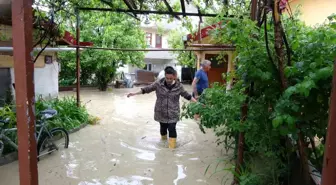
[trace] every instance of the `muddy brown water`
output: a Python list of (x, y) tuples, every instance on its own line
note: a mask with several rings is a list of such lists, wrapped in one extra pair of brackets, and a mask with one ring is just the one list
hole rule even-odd
[[(207, 184), (211, 185), (230, 184), (232, 177), (229, 172), (220, 170), (231, 166), (221, 163), (218, 167), (218, 172), (210, 178), (211, 174), (215, 172), (216, 160), (229, 160), (229, 154), (224, 152), (221, 146), (217, 147), (215, 134), (209, 130), (205, 135), (199, 129), (197, 123), (193, 120), (181, 120), (177, 125), (178, 136), (176, 150), (170, 150), (167, 143), (160, 141), (159, 124), (153, 120), (153, 111), (155, 99), (155, 94), (145, 95), (129, 98), (125, 98), (128, 92), (138, 90), (134, 89), (115, 89), (103, 93), (93, 89), (86, 89), (81, 91), (82, 100), (84, 103), (90, 101), (86, 105), (90, 113), (101, 118), (100, 125), (88, 126), (70, 136), (70, 145), (68, 149), (62, 150), (45, 157), (38, 163), (39, 173), (39, 184), (44, 185), (186, 185)], [(18, 163), (14, 162), (0, 167), (0, 185), (19, 185)], [(62, 92), (60, 96), (72, 96), (74, 92)], [(204, 174), (210, 163), (215, 163), (209, 169), (208, 173)]]

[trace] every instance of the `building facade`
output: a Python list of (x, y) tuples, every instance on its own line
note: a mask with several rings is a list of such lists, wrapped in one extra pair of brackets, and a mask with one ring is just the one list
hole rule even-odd
[(322, 23), (327, 20), (327, 17), (333, 14), (336, 14), (336, 1), (334, 0), (290, 0), (289, 3), (290, 8), (293, 12), (297, 10), (300, 10), (301, 14), (301, 20), (305, 22), (307, 25), (314, 26), (314, 25)]
[(211, 61), (211, 70), (207, 73), (209, 81), (210, 86), (216, 82), (222, 84), (226, 84), (229, 89), (231, 86), (231, 82), (227, 83), (225, 75), (234, 71), (234, 64), (235, 54), (234, 47), (230, 47), (225, 45), (216, 45), (216, 40), (210, 34), (212, 30), (219, 29), (226, 24), (218, 23), (202, 28), (199, 33), (191, 33), (186, 36), (184, 41), (187, 48), (200, 49), (200, 47), (196, 47), (203, 45), (203, 47), (212, 47), (217, 49), (222, 47), (223, 51), (196, 51), (194, 52), (197, 57), (197, 69), (200, 69), (200, 64), (203, 60), (207, 60)]
[[(38, 58), (35, 63), (34, 78), (35, 92), (36, 96), (51, 97), (58, 97), (58, 83), (59, 65), (57, 61), (57, 52), (50, 50), (48, 47)], [(0, 99), (3, 99), (9, 88), (15, 97), (15, 90), (13, 84), (15, 84), (15, 76), (13, 55), (12, 40), (12, 29), (10, 25), (6, 25), (0, 24), (0, 77), (1, 75), (0, 83)]]
[[(134, 73), (138, 70), (144, 70), (151, 71), (157, 73), (161, 71), (167, 66), (176, 66), (177, 64), (176, 57), (171, 52), (167, 51), (149, 51), (145, 53), (144, 63), (145, 63), (144, 68), (139, 68), (135, 66), (129, 65), (120, 70), (126, 73)], [(157, 22), (152, 22), (148, 24), (142, 23), (141, 27), (145, 34), (145, 39), (147, 44), (147, 48), (156, 49), (169, 48), (168, 43), (169, 32), (172, 28), (168, 23), (164, 26), (159, 26)]]
[[(35, 93), (36, 97), (42, 96), (44, 98), (54, 98), (58, 96), (59, 88), (59, 80), (60, 65), (58, 61), (57, 53), (64, 51), (72, 51), (76, 48), (46, 47), (44, 50), (36, 60), (34, 64), (34, 81)], [(13, 50), (12, 43), (12, 29), (11, 25), (5, 24), (0, 24), (0, 107), (5, 103), (4, 101), (6, 97), (8, 92), (11, 92), (14, 99), (15, 99), (15, 73), (18, 72), (14, 70)], [(69, 32), (65, 32), (64, 37), (57, 39), (57, 43), (60, 45), (75, 45), (73, 37)], [(33, 49), (35, 54), (36, 54), (41, 50), (41, 46)], [(92, 45), (92, 43), (86, 42), (81, 42), (80, 45)]]

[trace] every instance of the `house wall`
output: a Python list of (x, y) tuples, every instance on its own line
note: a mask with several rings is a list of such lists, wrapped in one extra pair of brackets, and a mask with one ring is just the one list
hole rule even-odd
[(336, 13), (336, 0), (293, 0), (291, 1), (290, 2), (290, 6), (293, 12), (296, 10), (298, 5), (299, 5), (303, 6), (299, 9), (302, 13), (301, 18), (305, 23), (312, 26), (317, 24), (319, 23), (323, 23), (327, 18), (329, 16), (334, 13)]
[[(12, 68), (14, 67), (14, 63), (13, 56), (9, 55), (5, 55), (1, 54), (1, 51), (0, 53), (0, 68)], [(43, 68), (45, 67), (45, 63), (44, 56), (40, 56), (37, 60), (34, 65), (35, 68)]]
[[(152, 34), (152, 38), (151, 47), (155, 48), (156, 39), (156, 35), (158, 32), (159, 31), (155, 28), (142, 28), (145, 33), (150, 33)], [(166, 32), (162, 33), (162, 48), (168, 48), (168, 34), (169, 33)]]
[[(34, 65), (34, 76), (35, 96), (41, 96), (45, 98), (52, 97), (58, 97), (58, 84), (59, 66), (57, 60), (57, 56), (56, 52), (43, 52), (41, 56), (37, 59)], [(13, 59), (12, 52), (0, 52), (0, 68), (10, 70), (10, 74), (11, 84), (16, 82), (15, 81), (14, 60)], [(12, 46), (12, 27), (7, 25), (0, 25), (0, 46)], [(45, 55), (52, 56), (53, 64), (45, 64)], [(12, 85), (11, 86), (12, 92), (15, 99), (15, 91)], [(5, 79), (0, 78), (0, 81), (4, 81)]]
[[(227, 73), (234, 71), (234, 61), (233, 63), (235, 56), (235, 52), (233, 51), (200, 51), (202, 52), (197, 51), (195, 53), (197, 57), (197, 70), (200, 69), (200, 64), (204, 59), (205, 61), (205, 55), (208, 54), (219, 54), (223, 52), (226, 54), (224, 55), (228, 55), (227, 68), (226, 74)], [(209, 36), (202, 39), (201, 42), (196, 41), (195, 44), (214, 44), (214, 41), (212, 37), (210, 36)], [(227, 89), (230, 89), (231, 87), (231, 82), (228, 82), (227, 85)]]
[[(147, 64), (152, 64), (152, 70), (150, 71), (157, 72), (161, 72), (159, 71), (164, 70), (165, 67), (170, 66), (175, 67), (176, 61), (172, 60), (156, 59), (145, 59), (144, 63), (145, 62)], [(135, 66), (132, 66), (130, 63), (128, 66), (128, 73), (135, 73), (135, 71), (141, 69)]]
[[(45, 64), (44, 67), (40, 68), (34, 68), (34, 78), (35, 94), (36, 96), (40, 96), (40, 95), (45, 98), (49, 98), (49, 97), (53, 98), (58, 96), (58, 91), (59, 87), (58, 83), (59, 67), (57, 60), (57, 55), (54, 53), (47, 53), (44, 55), (40, 55), (42, 56), (38, 57), (44, 60), (44, 56), (47, 55), (51, 55), (53, 58), (53, 63), (51, 64)], [(14, 68), (10, 68), (11, 78), (11, 83), (15, 83), (15, 73)], [(13, 87), (12, 88), (13, 95), (15, 98), (15, 91)]]

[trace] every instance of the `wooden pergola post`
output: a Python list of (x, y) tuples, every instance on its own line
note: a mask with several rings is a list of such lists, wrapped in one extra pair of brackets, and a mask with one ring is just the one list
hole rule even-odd
[(335, 185), (336, 183), (336, 61), (335, 59), (332, 87), (332, 91), (330, 100), (329, 117), (329, 121), (327, 131), (327, 135), (325, 147), (324, 159), (322, 175), (322, 185)]
[(80, 107), (80, 47), (79, 49), (80, 43), (80, 27), (79, 23), (80, 19), (79, 11), (81, 10), (77, 9), (75, 10), (76, 14), (76, 75), (77, 81), (76, 88), (77, 106)]
[(37, 148), (35, 134), (35, 116), (34, 114), (35, 110), (34, 75), (33, 50), (33, 15), (32, 6), (33, 0), (12, 0), (12, 23), (13, 47), (15, 79), (15, 84), (17, 119), (17, 125), (19, 165), (20, 181), (20, 185), (38, 185), (37, 156)]

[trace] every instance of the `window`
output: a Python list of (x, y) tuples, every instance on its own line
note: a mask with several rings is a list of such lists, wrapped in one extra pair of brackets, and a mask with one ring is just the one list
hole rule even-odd
[(156, 42), (155, 47), (158, 48), (162, 48), (162, 36), (158, 34), (156, 34)]
[(152, 64), (146, 64), (144, 68), (143, 69), (145, 70), (152, 71)]
[(146, 41), (147, 47), (151, 47), (152, 43), (152, 34), (150, 33), (146, 33)]

